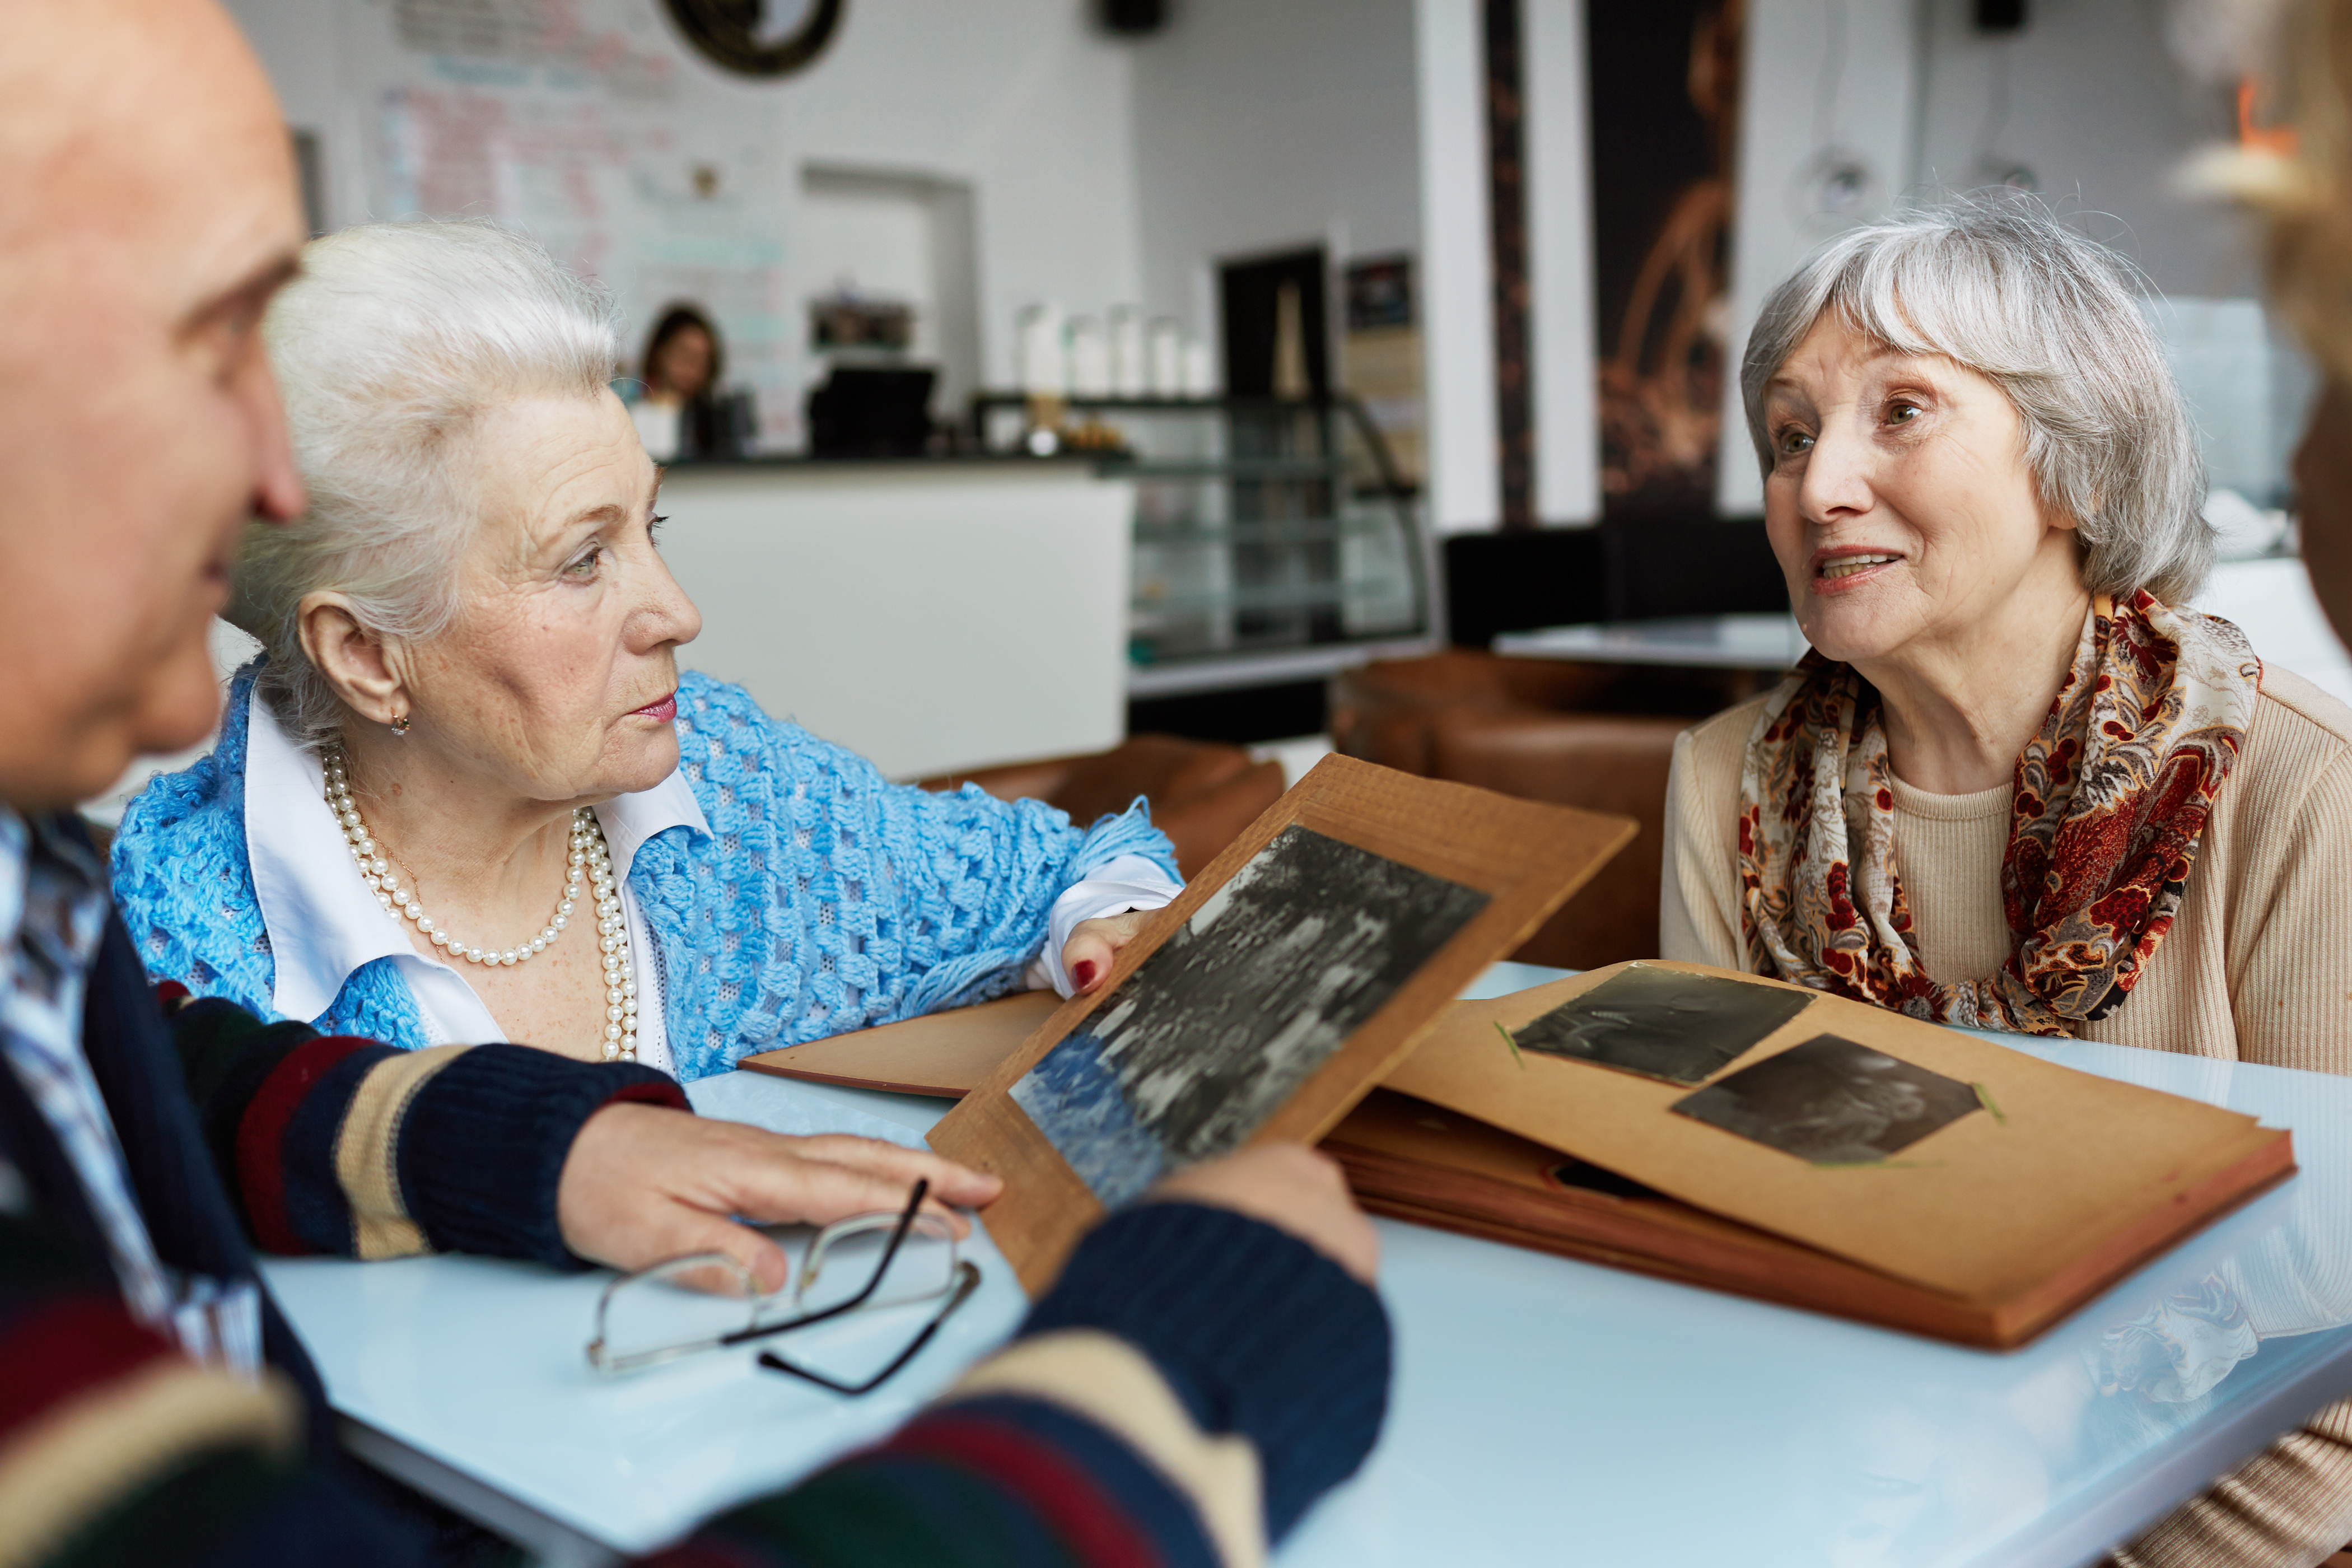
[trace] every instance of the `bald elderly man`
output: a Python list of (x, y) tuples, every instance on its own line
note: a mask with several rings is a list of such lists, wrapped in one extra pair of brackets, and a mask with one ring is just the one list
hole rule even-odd
[[(195, 744), (220, 704), (205, 642), (244, 524), (293, 519), (305, 506), (257, 331), (268, 299), (297, 268), (302, 238), (284, 128), (257, 62), (212, 0), (0, 0), (0, 465), (11, 489), (0, 517), (0, 1562), (393, 1564), (485, 1543), (419, 1500), (338, 1463), (318, 1379), (254, 1270), (253, 1239), (318, 1251), (469, 1249), (566, 1267), (640, 1265), (719, 1247), (777, 1285), (782, 1256), (732, 1216), (803, 1221), (902, 1206), (918, 1177), (951, 1205), (985, 1204), (994, 1181), (933, 1157), (848, 1139), (797, 1141), (695, 1118), (660, 1074), (498, 1044), (464, 1049), (426, 1076), (403, 1053), (152, 991), (71, 806), (110, 784), (135, 754)], [(733, 1563), (1252, 1563), (1370, 1450), (1386, 1398), (1390, 1332), (1370, 1283), (1376, 1243), (1331, 1167), (1303, 1149), (1271, 1148), (1189, 1171), (1088, 1237), (1006, 1353), (878, 1449), (714, 1521), (671, 1560)]]

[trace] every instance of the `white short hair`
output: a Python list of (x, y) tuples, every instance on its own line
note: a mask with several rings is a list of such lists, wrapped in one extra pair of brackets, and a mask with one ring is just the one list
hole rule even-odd
[(616, 313), (605, 294), (557, 264), (540, 245), (484, 220), (372, 224), (346, 229), (306, 247), (300, 274), (270, 306), (264, 339), (286, 405), (295, 461), (309, 492), (308, 511), (289, 526), (249, 525), (227, 617), (262, 641), (268, 658), (258, 686), (281, 722), (301, 745), (319, 746), (341, 729), (344, 708), (300, 647), (296, 611), (307, 594), (341, 591), (364, 629), (391, 639), (415, 642), (439, 636), (456, 616), (458, 564), (478, 521), (478, 458), (472, 434), (485, 412), (520, 397), (600, 394), (618, 370)]
[(2201, 516), (2207, 479), (2191, 418), (2158, 339), (2140, 310), (2137, 270), (2115, 252), (2064, 226), (2035, 197), (1990, 192), (1958, 198), (1932, 209), (1848, 231), (1823, 244), (1764, 302), (1740, 368), (1745, 413), (1759, 462), (1769, 476), (1774, 458), (1763, 412), (1767, 386), (1817, 321), (1832, 310), (1850, 327), (1902, 353), (1941, 355), (1997, 383), (2026, 426), (2025, 458), (2044, 502), (2076, 520), (2086, 587), (2124, 598), (2143, 588), (2168, 603), (2179, 603), (2201, 586), (2214, 558), (2213, 531)]

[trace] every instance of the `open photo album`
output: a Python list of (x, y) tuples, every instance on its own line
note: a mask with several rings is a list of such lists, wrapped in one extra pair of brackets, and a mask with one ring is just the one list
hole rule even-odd
[(933, 1133), (935, 1148), (1007, 1177), (988, 1226), (1033, 1289), (1050, 1278), (1075, 1237), (1099, 1214), (1135, 1201), (1165, 1172), (1268, 1137), (1321, 1142), (1372, 1212), (1977, 1346), (2022, 1344), (2149, 1258), (2294, 1173), (2291, 1136), (2232, 1110), (2078, 1071), (1981, 1037), (1754, 975), (1658, 961), (1617, 964), (1497, 999), (1452, 1000), (1614, 853), (1627, 830), (1618, 819), (1516, 802), (1334, 759), (1284, 798), (1126, 952), (1104, 992), (1066, 1003), (1031, 994), (752, 1058), (745, 1067), (823, 1081), (965, 1097)]
[(1119, 954), (1106, 986), (1058, 1006), (932, 1131), (935, 1150), (1005, 1178), (1006, 1193), (988, 1212), (990, 1232), (1031, 1289), (1049, 1282), (1077, 1237), (1103, 1214), (1136, 1202), (1165, 1173), (1266, 1140), (1318, 1141), (1414, 1047), (1452, 997), (1492, 961), (1515, 948), (1633, 835), (1631, 820), (1507, 797), (1334, 756), (1324, 760), (1226, 849)]

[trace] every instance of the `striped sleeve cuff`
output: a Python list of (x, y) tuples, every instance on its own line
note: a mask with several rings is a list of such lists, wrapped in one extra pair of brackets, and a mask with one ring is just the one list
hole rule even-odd
[(1215, 1436), (1201, 1431), (1147, 1357), (1127, 1342), (1099, 1331), (1071, 1330), (1024, 1339), (971, 1372), (946, 1398), (943, 1413), (951, 1415), (971, 1400), (988, 1400), (997, 1420), (1005, 1420), (1002, 1402), (1007, 1395), (1059, 1406), (1118, 1438), (1189, 1504), (1223, 1568), (1258, 1568), (1266, 1552), (1260, 1470), (1255, 1451), (1246, 1440), (1232, 1434)]
[(394, 1151), (399, 1186), (432, 1247), (533, 1259), (560, 1268), (588, 1267), (563, 1245), (557, 1219), (557, 1194), (562, 1167), (582, 1125), (597, 1111), (615, 1102), (641, 1102), (691, 1113), (679, 1084), (655, 1069), (629, 1064), (590, 1064), (520, 1045), (477, 1046), (457, 1054), (410, 1097)]
[(913, 1420), (881, 1447), (839, 1463), (790, 1491), (767, 1497), (713, 1521), (691, 1541), (656, 1560), (664, 1568), (731, 1568), (788, 1563), (796, 1568), (862, 1568), (874, 1563), (923, 1563), (931, 1568), (1217, 1568), (1257, 1559), (1226, 1557), (1206, 1529), (1195, 1500), (1121, 1436), (1057, 1399), (1010, 1392), (1011, 1380), (996, 1392), (971, 1386)]
[(0, 1405), (0, 1560), (17, 1563), (49, 1560), (69, 1546), (134, 1526), (142, 1502), (195, 1464), (226, 1458), (245, 1468), (281, 1468), (296, 1454), (303, 1412), (297, 1395), (275, 1377), (257, 1384), (185, 1361), (160, 1336), (136, 1324), (118, 1302), (98, 1296), (65, 1294), (14, 1312), (0, 1326), (0, 1352), (9, 1370)]
[(1201, 1432), (1247, 1438), (1261, 1468), (1265, 1535), (1278, 1542), (1318, 1496), (1354, 1472), (1370, 1451), (1384, 1418), (1391, 1361), (1391, 1325), (1377, 1294), (1306, 1243), (1274, 1226), (1221, 1208), (1181, 1203), (1145, 1203), (1109, 1217), (1082, 1242), (1052, 1289), (1038, 1301), (1022, 1332), (1028, 1338), (1095, 1329), (1140, 1351)]
[(177, 1042), (217, 1166), (228, 1176), (256, 1244), (267, 1251), (383, 1258), (444, 1249), (529, 1258), (564, 1268), (582, 1265), (562, 1243), (555, 1203), (563, 1163), (581, 1125), (604, 1106), (626, 1100), (686, 1110), (684, 1092), (662, 1073), (632, 1065), (586, 1063), (520, 1046), (441, 1047), (413, 1052), (349, 1037), (320, 1037), (298, 1023), (261, 1024), (229, 1003), (206, 999), (181, 1005), (173, 1017)]

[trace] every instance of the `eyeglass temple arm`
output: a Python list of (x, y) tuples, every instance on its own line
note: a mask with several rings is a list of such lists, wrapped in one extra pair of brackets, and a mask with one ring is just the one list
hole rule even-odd
[(852, 1297), (832, 1306), (776, 1323), (749, 1327), (720, 1337), (719, 1344), (731, 1346), (823, 1321), (849, 1312), (864, 1305), (878, 1289), (918, 1215), (928, 1192), (928, 1178), (919, 1178), (890, 1235), (878, 1266), (865, 1286)]
[(864, 1382), (854, 1384), (838, 1382), (820, 1373), (796, 1365), (772, 1352), (762, 1352), (758, 1360), (761, 1366), (797, 1377), (845, 1395), (856, 1396), (866, 1394), (892, 1377), (923, 1350), (947, 1321), (970, 1296), (981, 1281), (978, 1268), (967, 1260), (958, 1264), (955, 1286), (948, 1300), (915, 1338), (892, 1362)]

